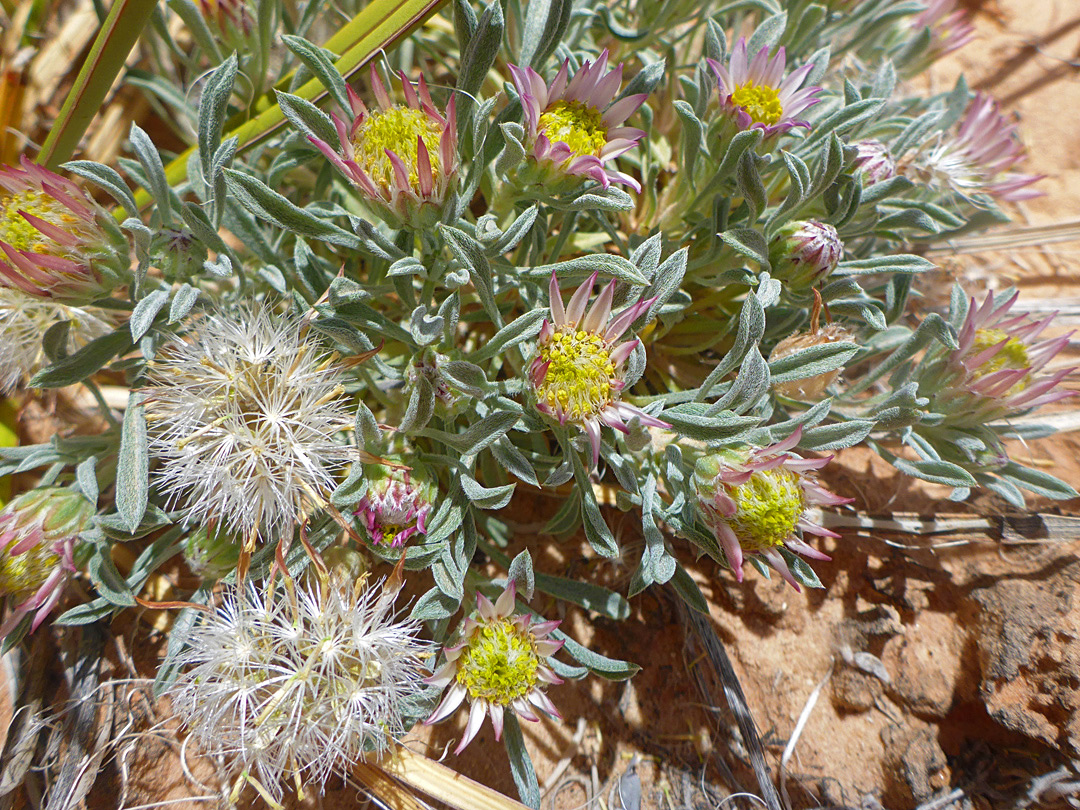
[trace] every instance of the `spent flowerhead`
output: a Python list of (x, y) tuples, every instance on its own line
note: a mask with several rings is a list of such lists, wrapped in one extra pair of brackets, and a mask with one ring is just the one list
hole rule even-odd
[(1076, 394), (1058, 386), (1075, 369), (1065, 368), (1046, 374), (1043, 369), (1068, 343), (1072, 332), (1053, 338), (1041, 339), (1042, 332), (1051, 324), (1056, 312), (1037, 320), (1026, 314), (1011, 314), (1010, 310), (1017, 300), (1020, 293), (1007, 297), (988, 294), (980, 306), (972, 297), (958, 337), (959, 347), (950, 353), (945, 366), (945, 377), (939, 384), (927, 387), (936, 395), (935, 400), (949, 423), (965, 426), (975, 426), (1008, 418)]
[(181, 504), (188, 524), (216, 523), (250, 543), (259, 530), (272, 537), (291, 529), (310, 509), (321, 507), (335, 485), (335, 476), (356, 453), (334, 437), (353, 426), (353, 417), (343, 396), (345, 376), (333, 357), (308, 337), (300, 320), (273, 312), (263, 303), (203, 316), (189, 336), (176, 339), (153, 363), (146, 395), (151, 454), (159, 463), (153, 474), (159, 492), (172, 502)]
[(94, 339), (111, 331), (113, 327), (105, 320), (88, 309), (58, 304), (51, 300), (29, 295), (16, 289), (0, 287), (0, 394), (9, 391), (44, 366), (46, 358), (41, 338), (50, 327), (61, 321), (68, 321), (68, 340), (75, 351)]
[(564, 424), (573, 423), (582, 428), (588, 436), (594, 465), (599, 461), (601, 426), (606, 426), (628, 433), (627, 421), (636, 418), (644, 426), (669, 427), (666, 423), (650, 415), (638, 407), (622, 401), (620, 395), (623, 388), (623, 365), (640, 342), (637, 337), (618, 344), (619, 339), (634, 321), (649, 308), (655, 299), (642, 300), (610, 318), (615, 282), (609, 282), (586, 314), (586, 305), (597, 276), (596, 272), (574, 292), (565, 308), (556, 276), (553, 272), (549, 287), (551, 318), (543, 323), (529, 371), (529, 377), (539, 410)]
[(416, 535), (426, 535), (427, 521), (432, 511), (437, 492), (427, 468), (417, 463), (411, 463), (411, 470), (373, 464), (365, 465), (366, 490), (357, 505), (355, 513), (363, 526), (372, 545), (383, 548), (399, 548)]
[(430, 644), (419, 638), (420, 624), (399, 618), (395, 606), (396, 591), (333, 573), (312, 584), (297, 583), (294, 598), (281, 587), (268, 594), (251, 583), (243, 590), (227, 589), (221, 606), (194, 627), (176, 662), (188, 669), (169, 690), (173, 708), (208, 751), (231, 758), (233, 769), (257, 781), (262, 791), (280, 800), (286, 779), (322, 787), (331, 775), (388, 748), (418, 714)]
[(718, 79), (719, 98), (722, 112), (733, 120), (738, 130), (757, 128), (763, 129), (766, 137), (786, 132), (795, 127), (809, 128), (809, 123), (799, 120), (798, 116), (821, 99), (815, 98), (822, 88), (814, 86), (801, 87), (813, 67), (812, 63), (802, 66), (785, 77), (786, 53), (782, 46), (770, 59), (768, 47), (764, 47), (751, 59), (747, 54), (745, 38), (740, 38), (732, 50), (727, 67), (710, 58), (708, 62)]
[(547, 638), (560, 622), (554, 621), (534, 623), (532, 614), (515, 615), (516, 590), (512, 581), (494, 603), (478, 592), (476, 616), (464, 619), (458, 643), (444, 649), (444, 662), (426, 682), (447, 689), (442, 701), (425, 723), (433, 724), (450, 717), (467, 698), (471, 703), (465, 732), (454, 753), (460, 753), (478, 733), (486, 715), (490, 715), (497, 739), (501, 738), (505, 711), (509, 710), (529, 721), (539, 721), (534, 709), (538, 709), (552, 717), (561, 719), (559, 712), (543, 690), (543, 685), (563, 683), (547, 662), (565, 643)]
[(907, 162), (915, 179), (939, 190), (951, 190), (965, 197), (977, 194), (987, 194), (1005, 201), (1020, 201), (1039, 196), (1043, 193), (1031, 187), (1043, 176), (1018, 173), (1012, 169), (1027, 156), (1020, 141), (1017, 124), (1003, 114), (997, 101), (980, 91), (973, 99), (955, 131), (941, 135)]
[(0, 627), (0, 640), (6, 638), (24, 619), (32, 614), (30, 631), (36, 630), (55, 606), (63, 593), (64, 587), (76, 571), (73, 554), (80, 534), (89, 527), (96, 509), (79, 491), (53, 487), (41, 487), (14, 498), (0, 513), (0, 594), (8, 597), (11, 613)]
[(524, 111), (527, 145), (539, 171), (537, 176), (524, 178), (548, 186), (558, 184), (560, 180), (576, 183), (590, 178), (606, 188), (612, 183), (620, 183), (640, 192), (640, 185), (636, 179), (615, 169), (614, 159), (635, 147), (645, 133), (639, 129), (625, 126), (625, 121), (645, 102), (646, 94), (634, 94), (615, 100), (622, 81), (622, 64), (608, 71), (608, 53), (606, 48), (594, 62), (587, 61), (570, 77), (568, 61), (564, 63), (549, 85), (532, 67), (509, 66)]
[(817, 560), (830, 560), (828, 556), (804, 542), (802, 532), (835, 538), (840, 536), (811, 521), (807, 512), (809, 506), (846, 504), (853, 500), (832, 494), (813, 479), (811, 472), (825, 466), (832, 457), (805, 459), (792, 452), (801, 438), (801, 426), (791, 436), (769, 447), (754, 447), (741, 451), (725, 451), (700, 458), (695, 465), (694, 480), (699, 514), (720, 543), (721, 548), (738, 581), (742, 582), (742, 567), (745, 555), (753, 555), (775, 568), (786, 581), (799, 591), (799, 585), (791, 570), (795, 553)]
[(0, 285), (21, 291), (31, 296), (52, 299), (62, 303), (79, 304), (108, 296), (128, 272), (127, 244), (109, 217), (78, 187), (68, 180), (21, 157), (21, 168), (0, 165)]
[(399, 74), (406, 103), (393, 103), (373, 64), (370, 74), (371, 87), (379, 108), (372, 110), (349, 88), (352, 120), (349, 125), (335, 114), (331, 116), (337, 131), (340, 148), (336, 150), (328, 143), (312, 136), (310, 141), (353, 183), (368, 204), (393, 227), (428, 228), (439, 220), (444, 202), (456, 183), (458, 163), (455, 99), (452, 95), (445, 115), (435, 106), (423, 75), (415, 89), (403, 72)]
[(856, 150), (855, 165), (862, 177), (864, 188), (891, 178), (896, 175), (896, 162), (886, 145), (877, 139), (867, 139), (853, 144)]
[(975, 30), (966, 11), (957, 7), (957, 0), (927, 0), (926, 8), (912, 19), (912, 27), (918, 30), (929, 29), (930, 41), (925, 58), (918, 63), (920, 69), (929, 63), (969, 43), (975, 36)]

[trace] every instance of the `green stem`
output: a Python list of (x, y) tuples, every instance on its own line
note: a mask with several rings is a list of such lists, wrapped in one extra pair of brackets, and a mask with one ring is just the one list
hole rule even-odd
[(100, 110), (106, 95), (147, 23), (156, 5), (156, 0), (115, 0), (70, 91), (37, 159), (38, 163), (52, 170), (70, 159), (95, 114)]

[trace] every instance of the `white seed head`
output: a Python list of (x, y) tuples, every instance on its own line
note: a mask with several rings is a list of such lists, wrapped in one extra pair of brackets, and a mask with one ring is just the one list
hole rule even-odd
[(306, 340), (298, 320), (276, 314), (265, 306), (255, 305), (205, 317), (186, 340), (177, 339), (154, 364), (147, 402), (151, 454), (161, 462), (154, 474), (157, 488), (173, 504), (183, 504), (187, 523), (223, 522), (228, 529), (246, 539), (258, 530), (268, 539), (291, 529), (312, 506), (319, 506), (333, 488), (338, 471), (356, 454), (351, 446), (335, 441), (335, 436), (353, 425), (346, 400), (342, 398), (344, 375), (318, 345)]
[(48, 299), (37, 298), (16, 290), (0, 286), (0, 393), (8, 391), (41, 368), (46, 358), (42, 345), (42, 337), (51, 326), (63, 320), (70, 320), (69, 341), (77, 349), (94, 339), (111, 331), (111, 326), (85, 309), (58, 304)]
[(293, 779), (322, 788), (329, 776), (363, 759), (369, 753), (378, 755), (407, 730), (408, 721), (422, 712), (416, 703), (423, 690), (431, 644), (418, 638), (420, 623), (399, 619), (393, 605), (398, 592), (377, 585), (366, 588), (339, 576), (323, 587), (298, 585), (294, 605), (280, 585), (270, 599), (252, 583), (241, 593), (230, 589), (216, 612), (194, 628), (177, 662), (190, 668), (169, 690), (173, 708), (208, 751), (230, 757), (235, 770), (249, 773), (278, 799), (285, 781)]

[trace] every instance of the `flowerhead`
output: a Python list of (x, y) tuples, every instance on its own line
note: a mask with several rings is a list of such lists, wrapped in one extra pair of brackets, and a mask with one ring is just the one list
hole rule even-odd
[(712, 59), (707, 60), (719, 80), (719, 96), (722, 111), (734, 120), (739, 130), (758, 128), (764, 130), (765, 137), (785, 132), (795, 127), (809, 128), (810, 124), (796, 117), (821, 99), (815, 98), (822, 88), (814, 86), (802, 88), (802, 83), (813, 68), (812, 63), (802, 66), (785, 77), (786, 53), (782, 46), (770, 59), (768, 47), (762, 48), (752, 60), (748, 57), (745, 38), (740, 38), (733, 49), (727, 67)]
[(1057, 388), (1062, 380), (1075, 369), (1068, 368), (1045, 374), (1042, 370), (1068, 342), (1071, 333), (1055, 338), (1040, 339), (1040, 335), (1052, 321), (1056, 312), (1037, 320), (1025, 314), (1014, 315), (1009, 312), (1020, 293), (1003, 300), (989, 293), (980, 306), (973, 297), (958, 336), (959, 347), (950, 353), (947, 363), (949, 376), (939, 392), (940, 407), (950, 422), (973, 426), (1007, 418), (1073, 395), (1075, 392)]
[(73, 556), (76, 541), (81, 533), (88, 528), (95, 512), (94, 506), (79, 492), (62, 488), (42, 487), (17, 496), (0, 513), (0, 595), (7, 595), (11, 604), (11, 615), (0, 627), (0, 641), (21, 623), (26, 616), (33, 614), (30, 631), (36, 630), (58, 602), (68, 581), (76, 571)]
[(805, 289), (820, 283), (834, 271), (843, 255), (843, 244), (835, 228), (829, 224), (810, 220), (789, 223), (780, 229), (770, 245), (770, 259), (772, 275), (794, 289)]
[(1025, 151), (1019, 139), (1017, 124), (1003, 115), (997, 102), (986, 94), (978, 93), (968, 107), (956, 131), (939, 137), (927, 150), (916, 155), (911, 164), (916, 178), (934, 188), (950, 189), (965, 197), (982, 192), (1006, 201), (1019, 201), (1039, 196), (1043, 193), (1030, 187), (1043, 176), (1023, 174), (1012, 169), (1025, 158)]
[(372, 464), (364, 466), (367, 485), (354, 513), (360, 520), (372, 545), (383, 548), (399, 548), (416, 535), (426, 535), (427, 524), (437, 492), (425, 467), (414, 463), (410, 470)]
[(335, 114), (330, 115), (338, 132), (340, 149), (336, 150), (320, 138), (310, 137), (311, 141), (356, 187), (369, 205), (392, 226), (419, 229), (433, 226), (439, 218), (443, 204), (457, 177), (458, 165), (455, 97), (451, 99), (445, 115), (436, 108), (422, 75), (415, 90), (403, 72), (399, 74), (406, 104), (393, 103), (373, 64), (370, 72), (372, 89), (379, 107), (372, 111), (349, 87), (352, 121), (349, 125)]
[(956, 0), (927, 0), (926, 9), (912, 19), (912, 27), (918, 30), (929, 28), (931, 41), (927, 52), (927, 58), (933, 61), (969, 43), (975, 36), (975, 30), (966, 11), (957, 7)]
[(548, 639), (549, 634), (559, 625), (558, 621), (532, 623), (532, 614), (514, 615), (516, 589), (512, 581), (494, 603), (478, 592), (476, 617), (466, 617), (460, 629), (460, 641), (444, 650), (445, 661), (426, 682), (439, 687), (449, 687), (442, 701), (424, 724), (437, 723), (451, 716), (467, 697), (471, 705), (466, 730), (454, 753), (460, 753), (477, 734), (486, 715), (490, 715), (497, 739), (501, 738), (506, 709), (527, 720), (539, 721), (535, 708), (557, 719), (562, 717), (543, 690), (543, 685), (563, 683), (546, 660), (560, 650), (564, 642)]
[(33, 296), (16, 289), (0, 287), (0, 394), (8, 391), (40, 369), (46, 360), (41, 338), (51, 326), (62, 320), (69, 321), (68, 340), (77, 349), (112, 330), (112, 326), (87, 309), (58, 304), (51, 300)]
[(838, 505), (852, 502), (828, 491), (813, 479), (811, 472), (825, 466), (832, 456), (816, 459), (803, 459), (791, 451), (801, 439), (801, 426), (791, 436), (769, 447), (723, 452), (700, 458), (695, 467), (694, 479), (699, 514), (716, 537), (738, 581), (742, 582), (742, 567), (745, 555), (755, 555), (773, 567), (798, 591), (799, 586), (779, 548), (818, 560), (830, 560), (828, 556), (804, 542), (800, 535), (806, 533), (835, 538), (840, 536), (809, 520), (807, 509), (813, 505)]
[(588, 434), (595, 466), (599, 459), (601, 426), (606, 425), (625, 433), (630, 432), (625, 422), (636, 417), (645, 426), (664, 427), (670, 426), (637, 407), (621, 401), (620, 394), (623, 387), (623, 365), (640, 342), (637, 337), (618, 344), (619, 339), (634, 320), (649, 308), (655, 299), (643, 300), (626, 308), (614, 317), (610, 317), (615, 283), (614, 279), (607, 285), (586, 314), (586, 304), (596, 278), (596, 272), (577, 289), (564, 308), (557, 278), (553, 272), (549, 287), (551, 318), (543, 323), (529, 373), (538, 409), (563, 424), (574, 423)]
[(335, 485), (335, 476), (355, 453), (334, 440), (337, 434), (352, 427), (353, 419), (343, 395), (345, 374), (317, 344), (309, 340), (299, 320), (272, 312), (264, 303), (204, 316), (187, 338), (178, 338), (153, 362), (146, 402), (151, 454), (160, 462), (153, 474), (159, 491), (172, 502), (181, 504), (188, 524), (220, 523), (223, 530), (239, 535), (249, 544), (260, 530), (272, 536), (291, 529), (310, 509), (322, 506)]
[(863, 185), (867, 187), (891, 178), (896, 175), (896, 162), (886, 145), (877, 139), (867, 139), (853, 144), (856, 150), (855, 165), (863, 179)]
[(169, 690), (173, 708), (208, 751), (230, 757), (235, 771), (247, 772), (270, 794), (280, 799), (286, 777), (322, 787), (334, 771), (343, 771), (369, 754), (382, 754), (417, 714), (430, 645), (419, 638), (420, 624), (398, 618), (394, 603), (398, 592), (333, 574), (313, 584), (297, 583), (294, 601), (282, 587), (268, 594), (251, 583), (243, 590), (227, 589), (221, 606), (194, 627), (177, 662), (188, 669)]
[(552, 82), (548, 85), (532, 67), (509, 66), (524, 111), (527, 142), (542, 173), (535, 181), (547, 185), (561, 179), (575, 181), (591, 179), (606, 188), (614, 181), (640, 192), (638, 180), (614, 168), (613, 159), (635, 147), (645, 133), (639, 129), (624, 126), (624, 122), (645, 102), (647, 94), (635, 94), (616, 100), (616, 95), (621, 85), (623, 65), (608, 70), (608, 52), (606, 48), (594, 62), (587, 61), (570, 77), (569, 62), (565, 61)]
[(109, 217), (78, 187), (66, 179), (21, 157), (21, 168), (0, 165), (0, 285), (21, 291), (31, 296), (75, 304), (85, 303), (107, 296), (119, 283), (127, 268), (126, 246), (115, 227), (107, 231)]

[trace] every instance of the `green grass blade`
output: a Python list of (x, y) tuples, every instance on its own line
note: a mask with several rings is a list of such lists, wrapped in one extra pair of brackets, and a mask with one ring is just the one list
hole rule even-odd
[[(347, 79), (367, 64), (379, 51), (387, 49), (425, 21), (443, 4), (446, 0), (374, 0), (323, 45), (327, 50), (342, 54), (334, 65)], [(277, 130), (287, 120), (270, 93), (255, 104), (252, 109), (253, 117), (228, 129), (222, 139), (237, 137), (240, 150), (257, 143)], [(167, 180), (173, 187), (186, 179), (188, 159), (194, 150), (192, 146), (168, 164), (165, 171)], [(314, 103), (325, 97), (328, 92), (317, 79), (312, 79), (295, 91), (295, 95)], [(149, 195), (141, 188), (136, 194), (136, 203), (141, 209), (151, 202)], [(291, 73), (278, 83), (277, 89), (286, 89), (292, 77)], [(126, 214), (118, 211), (117, 215), (121, 220)]]
[(90, 52), (75, 81), (37, 159), (39, 163), (53, 170), (70, 159), (93, 117), (100, 109), (108, 91), (139, 37), (156, 5), (156, 0), (116, 0), (94, 41)]

